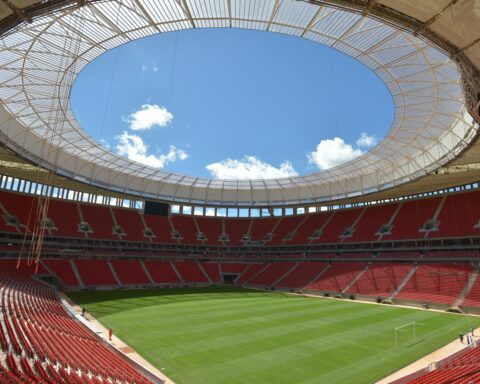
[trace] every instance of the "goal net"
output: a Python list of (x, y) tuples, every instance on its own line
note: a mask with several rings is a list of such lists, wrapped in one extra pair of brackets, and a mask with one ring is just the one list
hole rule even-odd
[(412, 322), (395, 328), (395, 341), (397, 346), (410, 347), (424, 341), (424, 337), (422, 336), (422, 332), (421, 327), (425, 325), (417, 322)]

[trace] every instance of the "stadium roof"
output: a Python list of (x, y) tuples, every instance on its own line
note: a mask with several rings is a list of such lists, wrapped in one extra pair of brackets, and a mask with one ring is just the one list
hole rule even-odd
[[(0, 44), (0, 125), (4, 143), (22, 156), (58, 173), (89, 184), (128, 194), (171, 201), (218, 205), (238, 205), (297, 204), (329, 201), (365, 195), (401, 186), (437, 171), (458, 158), (477, 138), (478, 126), (472, 117), (478, 120), (478, 69), (480, 65), (480, 27), (480, 10), (474, 1), (325, 1), (265, 0), (155, 0), (89, 1), (40, 1), (0, 0), (0, 31), (4, 32)], [(70, 108), (69, 95), (75, 77), (84, 66), (107, 50), (144, 36), (181, 29), (207, 27), (233, 27), (263, 30), (300, 36), (332, 47), (353, 57), (373, 70), (385, 83), (394, 98), (395, 119), (386, 137), (373, 149), (355, 160), (325, 171), (304, 176), (266, 180), (213, 180), (170, 173), (133, 162), (117, 155), (101, 145), (78, 125)], [(348, 105), (343, 105), (344, 110), (348, 114)]]

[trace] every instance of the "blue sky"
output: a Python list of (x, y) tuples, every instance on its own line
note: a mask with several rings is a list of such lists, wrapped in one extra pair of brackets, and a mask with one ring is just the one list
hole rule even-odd
[(368, 150), (386, 134), (394, 117), (392, 99), (384, 84), (368, 69), (353, 59), (327, 47), (299, 38), (265, 32), (229, 29), (197, 29), (158, 35), (132, 42), (106, 53), (88, 65), (79, 75), (72, 90), (72, 108), (82, 127), (112, 150), (131, 159), (171, 171), (197, 176), (220, 178), (267, 178), (305, 174), (328, 168), (353, 158)]

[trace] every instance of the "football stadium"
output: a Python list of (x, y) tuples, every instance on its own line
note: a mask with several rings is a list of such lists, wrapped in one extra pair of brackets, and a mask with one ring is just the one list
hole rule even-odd
[[(159, 384), (292, 383), (465, 384), (480, 383), (480, 212), (480, 0), (0, 0), (0, 384)], [(205, 110), (201, 116), (224, 121), (197, 153), (181, 135), (194, 137), (181, 109), (203, 103), (211, 94), (219, 114)], [(249, 117), (253, 131), (235, 124), (244, 117), (229, 113), (248, 78), (258, 84), (240, 99), (259, 104)], [(245, 152), (226, 156), (217, 140), (230, 140), (230, 148), (263, 141), (269, 163), (284, 161), (279, 168)], [(288, 138), (297, 136), (317, 144), (319, 125), (341, 127), (323, 136), (315, 151), (293, 163), (295, 143)], [(193, 65), (194, 52), (205, 49), (198, 36), (213, 47), (216, 36), (233, 50), (219, 54), (202, 52), (207, 64)], [(155, 59), (145, 59), (154, 49), (130, 48), (136, 44), (156, 44), (156, 38), (172, 41), (169, 63), (162, 47)], [(147, 89), (161, 73), (164, 93), (157, 106), (148, 94), (137, 98), (137, 88)], [(289, 121), (287, 106), (263, 91), (260, 78), (298, 111), (294, 125)], [(385, 132), (375, 131), (360, 116), (375, 117), (391, 109)], [(264, 118), (291, 126), (284, 132), (264, 132), (254, 124)], [(356, 147), (340, 125), (345, 118), (358, 128)], [(223, 160), (206, 166), (207, 175), (194, 168), (201, 155)], [(132, 103), (108, 120), (117, 102), (134, 102), (142, 108), (133, 113)], [(355, 83), (362, 76), (341, 69), (349, 65), (367, 73), (365, 83)], [(373, 99), (374, 87), (383, 89), (387, 99), (383, 105)], [(140, 80), (121, 66), (134, 60)], [(334, 118), (325, 120), (321, 104), (329, 103)], [(312, 51), (326, 57), (326, 67), (315, 62)], [(151, 151), (162, 140), (169, 153)], [(104, 65), (105, 71), (92, 77), (94, 65)], [(250, 67), (267, 71), (257, 77), (247, 71)], [(262, 110), (268, 101), (278, 118)], [(280, 61), (292, 71), (279, 76)], [(210, 77), (216, 74), (222, 90), (218, 91)], [(232, 66), (227, 77), (216, 66)], [(286, 148), (274, 144), (283, 137)], [(320, 87), (329, 100), (321, 101)], [(155, 126), (163, 137), (152, 136)], [(200, 97), (194, 90), (202, 83)]]

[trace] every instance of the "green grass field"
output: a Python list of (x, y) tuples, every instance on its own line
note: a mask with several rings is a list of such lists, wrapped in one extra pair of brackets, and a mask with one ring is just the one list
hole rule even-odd
[[(318, 298), (308, 298), (277, 293), (270, 293), (230, 288), (191, 289), (172, 290), (143, 290), (70, 293), (71, 298), (86, 309), (124, 341), (179, 384), (231, 384), (242, 383), (268, 384), (371, 383), (382, 378), (458, 337), (459, 333), (468, 329), (470, 320), (476, 327), (480, 325), (480, 318), (429, 311)], [(418, 342), (396, 346), (394, 328), (412, 322), (426, 324), (417, 328)]]

